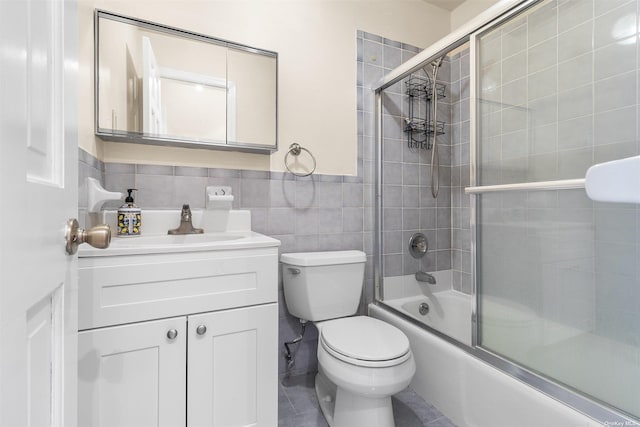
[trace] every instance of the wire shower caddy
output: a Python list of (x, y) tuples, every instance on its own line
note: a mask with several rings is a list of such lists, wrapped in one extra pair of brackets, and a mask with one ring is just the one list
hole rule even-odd
[[(431, 101), (434, 95), (434, 89), (433, 80), (428, 76), (411, 75), (405, 82), (405, 88), (406, 94), (409, 98), (408, 107), (408, 115), (405, 119), (404, 130), (407, 134), (408, 148), (432, 149), (432, 143), (430, 137), (435, 133), (438, 135), (444, 135), (445, 122), (431, 119), (432, 114), (431, 109)], [(436, 82), (435, 89), (435, 95), (437, 99), (444, 98), (446, 86), (444, 84)], [(420, 114), (422, 109), (424, 109), (424, 115)]]

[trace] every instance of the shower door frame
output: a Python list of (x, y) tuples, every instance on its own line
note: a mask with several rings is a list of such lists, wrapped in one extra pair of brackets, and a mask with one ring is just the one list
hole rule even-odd
[[(478, 293), (476, 256), (477, 250), (477, 195), (487, 192), (505, 191), (584, 188), (584, 179), (573, 179), (554, 181), (477, 187), (477, 126), (478, 36), (546, 0), (502, 0), (458, 29), (436, 42), (383, 77), (374, 87), (375, 117), (375, 190), (374, 229), (374, 303), (415, 325), (438, 336), (444, 340), (544, 394), (603, 424), (614, 425), (637, 425), (638, 420), (602, 402), (587, 397), (578, 390), (573, 390), (525, 368), (478, 345)], [(471, 327), (472, 343), (470, 347), (428, 326), (384, 303), (382, 233), (382, 91), (395, 84), (421, 68), (469, 41), (470, 61), (470, 185), (464, 192), (470, 195), (471, 245), (471, 268), (473, 279), (471, 298)]]

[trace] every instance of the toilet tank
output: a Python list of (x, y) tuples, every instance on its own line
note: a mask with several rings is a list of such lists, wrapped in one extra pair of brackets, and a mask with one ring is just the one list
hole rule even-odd
[(360, 302), (363, 284), (366, 255), (360, 251), (335, 251), (331, 252), (314, 252), (282, 254), (280, 258), (282, 266), (282, 272), (285, 300), (289, 313), (298, 318), (313, 321), (319, 321), (336, 318), (350, 316), (356, 313)]

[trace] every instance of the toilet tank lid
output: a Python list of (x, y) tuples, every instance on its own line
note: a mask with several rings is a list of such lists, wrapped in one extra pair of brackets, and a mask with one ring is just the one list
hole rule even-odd
[(281, 262), (286, 264), (300, 266), (314, 266), (359, 263), (363, 263), (366, 262), (366, 255), (364, 252), (355, 250), (351, 250), (347, 251), (310, 252), (298, 253), (289, 253), (281, 254), (280, 259)]

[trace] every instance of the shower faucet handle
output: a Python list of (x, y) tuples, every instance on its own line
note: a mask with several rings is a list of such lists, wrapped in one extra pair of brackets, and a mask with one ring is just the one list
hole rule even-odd
[(418, 259), (422, 258), (427, 253), (428, 249), (428, 241), (426, 237), (423, 233), (414, 233), (411, 237), (409, 243), (409, 249), (410, 253), (413, 258)]

